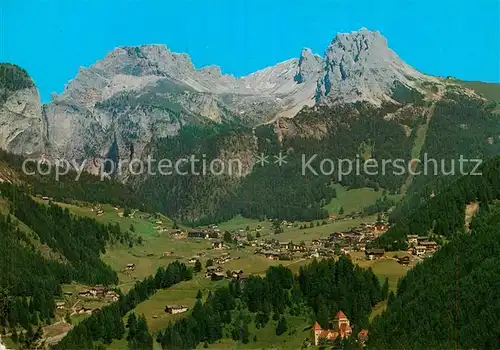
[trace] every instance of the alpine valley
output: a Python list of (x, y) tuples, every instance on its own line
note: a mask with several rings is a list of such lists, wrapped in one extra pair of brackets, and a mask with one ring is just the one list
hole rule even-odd
[[(155, 209), (185, 222), (214, 222), (240, 214), (244, 216), (310, 220), (327, 217), (327, 212), (322, 208), (336, 195), (331, 183), (340, 182), (343, 186), (382, 188), (393, 194), (404, 194), (411, 187), (411, 193), (429, 182), (425, 176), (413, 181), (412, 176), (318, 176), (301, 173), (301, 155), (336, 158), (412, 159), (427, 155), (436, 159), (457, 159), (460, 154), (477, 158), (487, 157), (499, 150), (500, 119), (494, 113), (495, 101), (487, 101), (481, 92), (499, 88), (493, 84), (470, 84), (451, 79), (428, 76), (413, 69), (388, 47), (387, 41), (379, 32), (362, 29), (356, 32), (336, 35), (321, 57), (304, 48), (299, 56), (240, 78), (222, 74), (219, 67), (211, 66), (196, 69), (187, 54), (172, 53), (165, 45), (148, 45), (116, 48), (89, 68), (82, 68), (60, 95), (54, 94), (51, 102), (41, 106), (36, 87), (24, 71), (16, 66), (2, 65), (2, 95), (0, 111), (0, 146), (9, 152), (52, 159), (88, 160), (88, 172), (95, 173), (104, 159), (123, 160), (154, 158), (177, 159), (194, 155), (201, 159), (240, 159), (242, 166), (241, 174), (216, 176), (132, 176), (126, 171), (117, 176), (155, 203)], [(253, 162), (260, 153), (274, 155), (283, 152), (288, 158), (287, 165), (260, 167)]]

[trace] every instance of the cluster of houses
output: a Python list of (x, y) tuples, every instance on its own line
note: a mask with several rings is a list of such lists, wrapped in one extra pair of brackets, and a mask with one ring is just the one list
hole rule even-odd
[(434, 241), (429, 240), (429, 237), (425, 236), (411, 235), (407, 235), (407, 242), (409, 247), (408, 252), (412, 254), (420, 257), (432, 255), (440, 246)]
[(78, 296), (84, 298), (90, 298), (99, 299), (108, 298), (112, 300), (113, 301), (118, 301), (120, 297), (118, 293), (115, 291), (111, 289), (109, 289), (103, 286), (96, 286), (89, 289), (86, 289), (79, 291)]
[[(330, 257), (341, 254), (348, 254), (354, 251), (366, 251), (366, 245), (387, 230), (387, 224), (380, 222), (373, 224), (366, 224), (340, 232), (335, 232), (326, 237), (315, 239), (308, 243), (302, 242), (298, 244), (290, 241), (286, 242), (282, 242), (272, 239), (254, 241), (251, 245), (257, 247), (255, 253), (260, 254), (269, 259), (276, 260), (292, 260), (297, 257), (308, 258)], [(366, 254), (368, 259), (372, 260), (380, 258), (384, 255), (384, 250), (369, 250)]]
[(227, 252), (213, 258), (213, 263), (216, 264), (223, 264), (231, 260), (231, 256), (230, 253)]
[(207, 267), (206, 271), (205, 278), (210, 279), (213, 281), (224, 280), (222, 279), (229, 278), (236, 280), (243, 281), (248, 279), (248, 276), (244, 274), (243, 270), (229, 270), (225, 272), (223, 268), (219, 265), (220, 266), (211, 266)]

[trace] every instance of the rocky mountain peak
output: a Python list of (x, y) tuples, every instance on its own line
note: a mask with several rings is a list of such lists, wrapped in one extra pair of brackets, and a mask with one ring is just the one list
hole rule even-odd
[(410, 87), (414, 86), (416, 81), (426, 79), (426, 77), (405, 63), (394, 51), (389, 48), (387, 40), (380, 32), (363, 28), (358, 31), (338, 34), (330, 44), (325, 52), (323, 76), (318, 83), (317, 96), (317, 101), (329, 104), (337, 102), (353, 102), (363, 100), (379, 105), (384, 101), (391, 100), (391, 91), (396, 81)]
[(307, 48), (303, 48), (300, 55), (298, 65), (298, 70), (294, 78), (295, 81), (300, 84), (304, 82), (313, 80), (316, 81), (320, 72), (321, 72), (323, 64), (321, 57), (312, 53), (311, 49)]

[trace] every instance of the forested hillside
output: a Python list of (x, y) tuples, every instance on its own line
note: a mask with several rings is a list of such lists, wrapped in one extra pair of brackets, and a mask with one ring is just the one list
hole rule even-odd
[(376, 245), (391, 250), (404, 248), (406, 235), (411, 234), (427, 235), (428, 231), (450, 238), (457, 233), (464, 230), (465, 220), (465, 206), (472, 202), (479, 202), (480, 208), (486, 207), (492, 200), (500, 199), (500, 157), (496, 157), (485, 163), (479, 170), (483, 176), (468, 175), (449, 185), (436, 196), (423, 203), (408, 216), (400, 219), (395, 226), (391, 228), (376, 241)]
[[(19, 187), (5, 183), (0, 185), (0, 194), (6, 201), (8, 214), (0, 217), (0, 266), (0, 325), (13, 329), (20, 326), (31, 331), (30, 325), (36, 325), (51, 321), (55, 307), (54, 299), (61, 295), (61, 284), (75, 281), (87, 284), (115, 285), (118, 281), (116, 272), (100, 260), (100, 254), (104, 253), (109, 239), (129, 245), (137, 243), (129, 232), (122, 232), (118, 225), (103, 225), (92, 219), (75, 217), (66, 210), (49, 202), (49, 205), (37, 203)], [(35, 242), (46, 246), (60, 258), (53, 261), (43, 256), (35, 246)]]
[[(362, 163), (365, 158), (374, 157), (381, 165), (382, 159), (401, 159), (410, 161), (413, 136), (408, 136), (402, 123), (413, 126), (419, 125), (423, 117), (424, 106), (410, 108), (395, 120), (386, 120), (385, 115), (399, 110), (397, 105), (388, 105), (379, 110), (363, 103), (352, 105), (335, 106), (330, 108), (322, 107), (302, 111), (293, 121), (285, 121), (283, 126), (263, 125), (253, 130), (236, 125), (210, 126), (193, 126), (182, 129), (179, 135), (158, 140), (155, 146), (154, 159), (176, 159), (193, 155), (198, 159), (206, 159), (207, 164), (216, 157), (224, 159), (239, 158), (247, 171), (241, 177), (185, 175), (151, 176), (137, 186), (162, 206), (162, 210), (171, 216), (194, 222), (205, 224), (226, 219), (238, 214), (253, 218), (279, 218), (291, 220), (311, 220), (325, 218), (328, 214), (322, 207), (336, 196), (331, 184), (339, 182), (346, 186), (356, 188), (363, 187), (384, 188), (393, 193), (397, 193), (407, 177), (393, 175), (393, 167), (388, 165), (385, 173), (373, 175), (351, 173), (343, 177), (338, 176), (337, 159), (349, 159), (354, 163), (358, 158)], [(330, 159), (335, 163), (331, 173), (322, 173), (319, 168), (321, 159)], [(315, 157), (311, 164), (318, 174), (309, 171), (302, 173), (303, 158)], [(261, 153), (268, 156), (267, 165), (252, 164)], [(280, 153), (287, 157), (280, 167), (274, 162)], [(288, 132), (280, 138), (278, 134), (280, 127), (283, 131), (295, 129), (292, 133)], [(187, 164), (184, 170), (190, 170)], [(196, 170), (201, 171), (201, 165)]]
[[(449, 88), (443, 99), (437, 102), (430, 120), (419, 157), (421, 161), (416, 170), (423, 173), (414, 177), (406, 197), (398, 206), (391, 216), (392, 222), (397, 222), (401, 218), (407, 217), (419, 205), (430, 198), (431, 194), (435, 195), (462, 176), (460, 168), (460, 156), (467, 160), (479, 159), (484, 162), (500, 153), (500, 115), (493, 113), (494, 103), (458, 93), (453, 88)], [(470, 172), (475, 165), (475, 162), (464, 163), (463, 169)], [(427, 174), (424, 173), (427, 158)]]
[[(381, 316), (375, 319), (370, 330), (369, 348), (378, 349), (448, 349), (452, 348), (467, 349), (500, 349), (500, 295), (498, 291), (500, 287), (500, 206), (496, 204), (488, 205), (483, 202), (480, 213), (472, 222), (471, 234), (455, 233), (451, 242), (442, 247), (433, 257), (416, 266), (398, 284), (398, 289), (396, 298), (390, 297), (387, 311)], [(498, 182), (495, 189), (499, 189)]]
[[(433, 100), (411, 97), (401, 97), (403, 105), (387, 104), (377, 109), (363, 102), (350, 105), (320, 106), (304, 109), (292, 120), (279, 120), (274, 124), (258, 126), (254, 130), (236, 125), (211, 126), (194, 126), (182, 129), (179, 135), (158, 140), (153, 148), (155, 159), (167, 158), (173, 159), (194, 154), (199, 159), (238, 157), (249, 171), (243, 177), (219, 176), (152, 176), (139, 186), (142, 191), (157, 199), (165, 213), (189, 222), (206, 223), (223, 220), (238, 214), (253, 218), (274, 217), (292, 220), (312, 220), (326, 217), (327, 213), (321, 208), (336, 195), (330, 184), (338, 182), (349, 188), (369, 187), (397, 194), (404, 188), (409, 197), (392, 215), (393, 222), (405, 216), (433, 192), (437, 192), (461, 176), (459, 159), (487, 159), (500, 152), (500, 118), (493, 112), (494, 104), (476, 96), (468, 95), (456, 85), (450, 85), (443, 92), (443, 97)], [(380, 165), (374, 175), (354, 169), (350, 174), (339, 177), (338, 159), (362, 162), (371, 157)], [(423, 172), (425, 159), (435, 159), (437, 166), (431, 161), (426, 174), (410, 177), (407, 168), (412, 157), (418, 157), (423, 162), (414, 170)], [(321, 173), (320, 162), (324, 159), (332, 160), (335, 169), (330, 173)], [(269, 155), (269, 164), (250, 166), (259, 154)], [(303, 154), (306, 160), (314, 156), (311, 166), (319, 175), (307, 170), (303, 175)], [(286, 156), (286, 162), (280, 166), (273, 164), (280, 152)], [(403, 172), (392, 164), (396, 159), (406, 165)], [(466, 163), (464, 170), (471, 170), (475, 163)], [(383, 161), (389, 161), (383, 168)]]

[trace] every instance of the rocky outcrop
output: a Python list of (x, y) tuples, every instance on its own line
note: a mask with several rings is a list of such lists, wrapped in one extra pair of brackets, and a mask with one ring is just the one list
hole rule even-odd
[(391, 101), (392, 90), (396, 81), (411, 88), (418, 88), (418, 83), (432, 78), (423, 75), (408, 65), (393, 51), (388, 46), (387, 39), (377, 31), (370, 31), (365, 28), (359, 31), (346, 34), (338, 34), (328, 47), (325, 53), (324, 62), (324, 72), (318, 84), (316, 100), (320, 103), (330, 104), (343, 102), (350, 103), (358, 101), (367, 101), (375, 105), (379, 105), (385, 101)]
[(33, 82), (24, 70), (14, 65), (6, 64), (0, 64), (0, 148), (19, 154), (39, 154), (43, 152), (44, 148), (42, 133), (43, 133), (43, 126), (40, 99), (38, 92)]
[(318, 55), (313, 54), (309, 48), (303, 48), (299, 59), (298, 66), (298, 70), (294, 78), (296, 82), (300, 84), (306, 82), (316, 82), (320, 76), (323, 66), (323, 62), (322, 58)]

